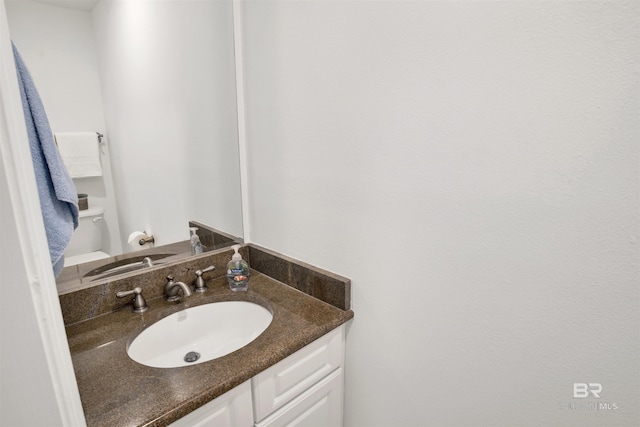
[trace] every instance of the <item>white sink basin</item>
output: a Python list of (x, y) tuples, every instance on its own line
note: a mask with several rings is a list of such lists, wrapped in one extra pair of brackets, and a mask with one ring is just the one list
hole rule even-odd
[(241, 301), (232, 301), (207, 304), (186, 309), (166, 317), (146, 329), (134, 339), (127, 351), (129, 356), (137, 362), (150, 367), (169, 368), (187, 366), (208, 361), (228, 354), (247, 345), (259, 336), (271, 323), (273, 316), (268, 310), (257, 304)]

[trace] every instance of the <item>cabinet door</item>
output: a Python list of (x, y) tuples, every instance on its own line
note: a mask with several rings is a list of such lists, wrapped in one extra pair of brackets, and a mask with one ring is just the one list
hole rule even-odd
[(283, 406), (326, 376), (343, 365), (344, 357), (344, 324), (288, 357), (262, 372), (252, 379), (254, 406), (254, 416), (257, 423)]
[(170, 427), (249, 427), (253, 426), (253, 419), (252, 402), (250, 380), (222, 395), (171, 424)]
[(341, 427), (343, 420), (343, 383), (342, 368), (339, 368), (264, 420), (256, 424), (256, 427), (282, 427), (286, 426), (307, 427)]

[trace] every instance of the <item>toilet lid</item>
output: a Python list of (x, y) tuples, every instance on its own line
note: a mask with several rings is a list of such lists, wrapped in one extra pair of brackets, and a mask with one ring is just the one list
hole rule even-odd
[(79, 218), (102, 215), (104, 214), (104, 208), (99, 206), (97, 206), (84, 210), (80, 210), (79, 213)]

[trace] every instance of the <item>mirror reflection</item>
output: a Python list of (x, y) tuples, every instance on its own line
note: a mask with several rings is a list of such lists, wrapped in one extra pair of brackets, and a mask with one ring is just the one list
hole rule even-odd
[[(78, 193), (87, 195), (82, 213), (95, 236), (88, 246), (76, 246), (78, 229), (65, 257), (75, 272), (95, 270), (96, 263), (109, 264), (128, 258), (139, 264), (148, 255), (166, 255), (154, 262), (167, 262), (177, 255), (190, 255), (189, 234), (190, 221), (197, 220), (202, 241), (216, 234), (224, 240), (243, 235), (237, 129), (232, 4), (231, 0), (202, 1), (198, 0), (135, 1), (88, 0), (5, 0), (12, 39), (31, 73), (44, 104), (52, 130), (60, 140), (69, 135), (96, 135), (88, 144), (94, 144), (100, 170), (73, 178)], [(154, 242), (140, 245), (137, 232), (153, 236)], [(94, 275), (120, 274), (115, 270)], [(57, 283), (64, 280), (66, 268)], [(211, 241), (210, 249), (219, 246)]]

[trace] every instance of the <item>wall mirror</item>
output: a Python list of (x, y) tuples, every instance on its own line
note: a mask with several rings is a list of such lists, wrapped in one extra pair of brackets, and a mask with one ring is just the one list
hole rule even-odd
[(101, 251), (113, 257), (138, 255), (137, 248), (128, 244), (128, 236), (139, 230), (154, 235), (156, 250), (189, 240), (189, 221), (196, 221), (230, 237), (243, 235), (236, 100), (232, 0), (142, 0), (130, 1), (108, 0), (5, 0), (11, 36), (29, 69), (41, 95), (53, 132), (98, 132), (104, 134), (103, 143), (98, 143), (103, 170), (103, 175), (74, 179), (78, 192), (88, 194), (88, 206), (104, 208)]

